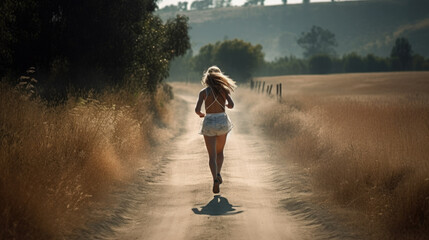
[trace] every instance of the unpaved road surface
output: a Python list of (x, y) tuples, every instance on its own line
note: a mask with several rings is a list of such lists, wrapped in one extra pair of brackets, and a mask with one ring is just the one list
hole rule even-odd
[(125, 193), (118, 193), (123, 202), (119, 208), (112, 210), (113, 214), (106, 216), (106, 220), (88, 227), (78, 238), (117, 239), (176, 239), (259, 239), (363, 239), (352, 232), (340, 219), (319, 205), (310, 201), (312, 194), (306, 181), (307, 178), (302, 170), (276, 154), (278, 145), (264, 137), (252, 121), (251, 116), (246, 111), (246, 107), (236, 100), (236, 108), (227, 112), (235, 126), (229, 136), (225, 149), (225, 160), (222, 171), (224, 182), (220, 186), (220, 194), (212, 194), (212, 181), (208, 163), (208, 157), (202, 136), (198, 134), (201, 120), (193, 111), (197, 93), (192, 94), (188, 91), (175, 89), (175, 100), (182, 109), (176, 116), (180, 118), (181, 134), (166, 144), (158, 165), (150, 174), (143, 171), (140, 178), (132, 189)]

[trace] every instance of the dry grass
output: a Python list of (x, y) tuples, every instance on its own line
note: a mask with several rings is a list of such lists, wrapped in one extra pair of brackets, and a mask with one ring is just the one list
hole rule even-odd
[(168, 98), (162, 90), (151, 100), (142, 95), (132, 95), (126, 92), (113, 92), (82, 98), (71, 98), (66, 105), (55, 107), (48, 107), (38, 99), (30, 99), (12, 87), (0, 82), (0, 134), (1, 138), (0, 153), (0, 239), (58, 239), (84, 223), (85, 213), (94, 204), (103, 200), (114, 183), (129, 179), (134, 171), (135, 167), (145, 165), (144, 159), (151, 148), (150, 142), (157, 138), (153, 129), (155, 124), (153, 115), (157, 115), (164, 122), (167, 115), (162, 105)]
[[(374, 80), (370, 74), (356, 74), (344, 79), (344, 75), (334, 75), (322, 76), (318, 81), (316, 75), (307, 80), (303, 78), (301, 84), (294, 80), (296, 85), (286, 85), (289, 79), (285, 79), (284, 84), (288, 88), (286, 100), (281, 104), (271, 102), (257, 109), (261, 117), (260, 122), (271, 135), (287, 146), (285, 153), (301, 163), (310, 171), (315, 188), (328, 193), (337, 204), (349, 209), (354, 209), (366, 216), (359, 220), (371, 229), (376, 239), (428, 239), (429, 233), (429, 73), (424, 73), (418, 76), (414, 73), (388, 74), (374, 74)], [(348, 84), (344, 85), (339, 81), (342, 77)]]
[(255, 78), (255, 80), (264, 81), (268, 84), (283, 83), (283, 90), (286, 95), (299, 95), (303, 94), (310, 95), (314, 94), (320, 96), (343, 96), (347, 97), (354, 96), (387, 96), (387, 95), (395, 97), (399, 95), (414, 94), (429, 94), (429, 85), (427, 79), (429, 79), (429, 72), (390, 72), (388, 73), (359, 73), (339, 74), (317, 75), (306, 75), (284, 76), (267, 77)]

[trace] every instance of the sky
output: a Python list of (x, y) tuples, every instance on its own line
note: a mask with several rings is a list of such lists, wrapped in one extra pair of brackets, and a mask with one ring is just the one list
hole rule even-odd
[[(191, 3), (195, 0), (159, 0), (158, 3), (158, 5), (160, 9), (167, 5), (172, 5), (170, 4), (177, 5), (178, 2), (188, 1), (190, 7), (190, 3)], [(282, 0), (265, 0), (265, 5), (278, 5), (282, 4)], [(245, 0), (232, 0), (232, 5), (235, 6), (241, 6), (247, 1)], [(302, 0), (288, 0), (288, 4), (291, 4), (302, 3)], [(311, 0), (311, 2), (329, 2), (332, 0)]]

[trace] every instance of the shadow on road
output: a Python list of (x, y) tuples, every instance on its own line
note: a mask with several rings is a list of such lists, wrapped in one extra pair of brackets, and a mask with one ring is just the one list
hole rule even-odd
[(201, 207), (201, 209), (196, 208), (192, 208), (192, 210), (195, 214), (202, 215), (209, 215), (213, 216), (226, 215), (233, 215), (238, 214), (244, 212), (242, 211), (238, 211), (233, 207), (240, 207), (238, 206), (233, 206), (233, 205), (229, 203), (228, 199), (219, 195), (215, 195), (213, 199), (207, 204), (206, 205)]

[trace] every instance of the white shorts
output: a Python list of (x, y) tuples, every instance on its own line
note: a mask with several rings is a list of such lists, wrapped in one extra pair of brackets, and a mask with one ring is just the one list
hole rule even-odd
[(221, 112), (223, 113), (218, 113), (206, 114), (203, 121), (202, 126), (200, 133), (201, 134), (207, 136), (218, 136), (223, 135), (231, 131), (231, 130), (233, 126), (229, 118), (225, 112)]

